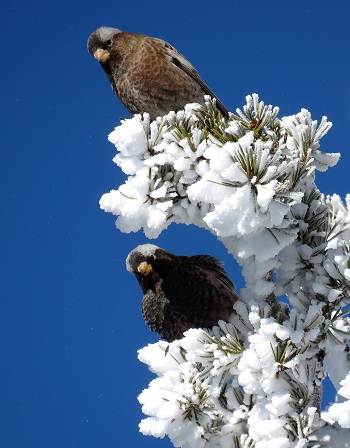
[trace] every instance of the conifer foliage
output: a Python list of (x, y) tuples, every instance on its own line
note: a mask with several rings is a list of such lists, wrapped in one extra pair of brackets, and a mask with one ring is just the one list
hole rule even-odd
[[(186, 332), (183, 339), (168, 343), (161, 341), (139, 350), (139, 357), (157, 376), (138, 397), (146, 417), (139, 425), (144, 434), (159, 437), (168, 436), (176, 447), (194, 448), (293, 447), (350, 446), (350, 356), (349, 352), (350, 242), (350, 194), (344, 203), (338, 195), (325, 196), (316, 187), (315, 178), (317, 171), (325, 171), (337, 163), (341, 155), (321, 152), (319, 142), (332, 126), (324, 116), (319, 125), (305, 108), (293, 116), (278, 118), (278, 108), (264, 105), (254, 93), (247, 97), (247, 104), (228, 119), (222, 117), (208, 96), (206, 106), (191, 104), (181, 111), (150, 121), (147, 113), (125, 120), (110, 134), (109, 139), (119, 150), (113, 161), (129, 176), (124, 184), (101, 197), (100, 208), (118, 216), (116, 226), (123, 232), (135, 232), (142, 228), (148, 238), (155, 238), (173, 222), (191, 224), (206, 228), (218, 238), (242, 267), (245, 286), (240, 292), (241, 299), (234, 306), (237, 314), (231, 323), (220, 322), (212, 329), (192, 329)], [(322, 381), (328, 373), (338, 392), (337, 401), (321, 413)]]

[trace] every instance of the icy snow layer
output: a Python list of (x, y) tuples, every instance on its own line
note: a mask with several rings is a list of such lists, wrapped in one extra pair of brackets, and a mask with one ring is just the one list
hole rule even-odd
[[(171, 113), (150, 123), (147, 113), (125, 120), (108, 137), (119, 151), (113, 160), (128, 176), (125, 184), (103, 196), (100, 202), (101, 208), (118, 216), (116, 224), (122, 232), (133, 232), (143, 228), (147, 237), (155, 238), (172, 222), (191, 224), (206, 228), (217, 236), (242, 266), (246, 286), (240, 293), (241, 300), (234, 305), (236, 314), (231, 323), (223, 323), (211, 330), (190, 329), (181, 340), (168, 344), (162, 341), (139, 350), (139, 358), (158, 376), (138, 398), (148, 416), (140, 425), (142, 433), (158, 437), (169, 436), (175, 447), (303, 447), (331, 443), (333, 447), (340, 446), (347, 437), (344, 433), (350, 426), (348, 383), (349, 361), (348, 351), (349, 323), (343, 311), (349, 296), (350, 274), (349, 245), (350, 195), (343, 204), (339, 196), (324, 197), (315, 186), (315, 173), (336, 164), (340, 154), (326, 154), (319, 150), (319, 142), (332, 125), (324, 117), (319, 125), (305, 108), (295, 115), (277, 119), (278, 109), (263, 105), (255, 94), (247, 97), (247, 104), (228, 120), (215, 113), (215, 106), (209, 99), (205, 108), (189, 104), (183, 112)], [(345, 400), (330, 407), (322, 419), (319, 414), (322, 381), (327, 372)], [(279, 303), (276, 298), (283, 295), (288, 303)]]

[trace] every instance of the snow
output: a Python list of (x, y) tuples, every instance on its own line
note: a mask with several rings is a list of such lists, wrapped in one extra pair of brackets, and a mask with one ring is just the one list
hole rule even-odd
[(350, 372), (349, 372), (344, 380), (339, 383), (343, 386), (339, 389), (338, 393), (344, 397), (350, 399)]
[(323, 413), (323, 418), (327, 421), (331, 423), (337, 422), (342, 428), (350, 428), (350, 371), (344, 380), (340, 382), (341, 387), (338, 391), (338, 395), (348, 399), (341, 403), (336, 403), (330, 406), (327, 412)]
[(138, 114), (132, 118), (127, 120), (123, 120), (122, 125), (115, 128), (115, 130), (109, 134), (108, 139), (111, 143), (115, 145), (121, 153), (125, 156), (134, 156), (139, 154), (144, 153), (147, 147), (147, 141), (142, 122), (142, 116)]
[[(126, 175), (125, 183), (103, 195), (100, 201), (100, 208), (117, 216), (116, 227), (123, 232), (136, 232), (142, 228), (148, 238), (155, 238), (172, 223), (194, 224), (207, 229), (221, 241), (242, 267), (245, 284), (234, 307), (235, 312), (230, 323), (219, 322), (213, 329), (190, 329), (180, 341), (152, 343), (139, 351), (139, 360), (147, 365), (156, 377), (138, 398), (146, 417), (140, 424), (142, 434), (163, 438), (166, 434), (175, 446), (190, 448), (227, 448), (235, 445), (243, 447), (305, 447), (325, 443), (332, 447), (349, 446), (350, 410), (350, 359), (348, 348), (350, 323), (345, 312), (350, 294), (350, 194), (344, 203), (338, 195), (323, 196), (315, 184), (316, 175), (337, 164), (340, 153), (327, 154), (320, 150), (320, 141), (333, 125), (324, 116), (318, 124), (306, 109), (287, 117), (278, 118), (278, 108), (266, 105), (254, 94), (246, 98), (247, 104), (228, 120), (210, 117), (219, 127), (214, 131), (203, 123), (199, 105), (193, 104), (176, 113), (172, 112), (151, 122), (147, 114), (135, 116), (122, 122), (108, 137), (119, 151), (112, 160)], [(320, 415), (319, 410), (323, 379), (328, 373), (338, 391), (338, 401)], [(206, 112), (210, 115), (213, 105), (208, 97)]]

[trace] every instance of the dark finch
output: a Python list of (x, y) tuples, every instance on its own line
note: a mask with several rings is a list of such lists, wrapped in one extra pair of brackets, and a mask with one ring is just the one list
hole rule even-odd
[(128, 110), (132, 113), (141, 113), (148, 112), (152, 120), (169, 112), (183, 109), (186, 104), (194, 102), (204, 105), (204, 94), (216, 99), (216, 104), (223, 116), (228, 117), (228, 112), (226, 108), (199, 75), (194, 67), (173, 47), (163, 40), (140, 34), (125, 32), (114, 28), (102, 27), (91, 34), (87, 43), (89, 53), (99, 61), (110, 82), (114, 92)]
[(219, 320), (229, 321), (234, 312), (232, 305), (240, 298), (234, 290), (234, 285), (223, 268), (219, 260), (209, 255), (183, 256), (176, 256), (163, 249), (151, 244), (144, 244), (136, 247), (128, 256), (126, 262), (127, 270), (136, 276), (144, 295), (142, 302), (142, 312), (145, 322), (152, 331), (156, 331), (161, 337), (170, 342), (183, 337), (183, 332), (191, 328), (209, 328), (217, 325)]

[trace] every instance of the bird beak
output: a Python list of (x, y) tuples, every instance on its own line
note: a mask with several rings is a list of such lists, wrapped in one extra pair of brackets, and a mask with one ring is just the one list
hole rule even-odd
[(146, 262), (141, 262), (138, 266), (137, 271), (143, 275), (143, 276), (147, 276), (152, 270), (152, 266)]
[(110, 55), (110, 53), (106, 50), (101, 49), (97, 49), (94, 53), (94, 58), (95, 58), (100, 62), (106, 62), (108, 59)]

